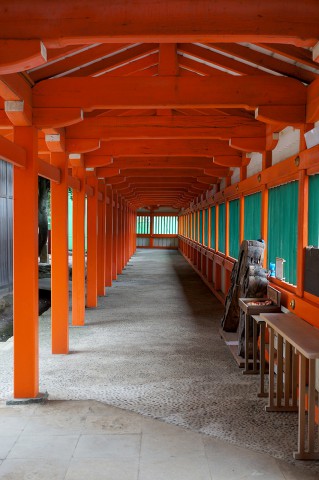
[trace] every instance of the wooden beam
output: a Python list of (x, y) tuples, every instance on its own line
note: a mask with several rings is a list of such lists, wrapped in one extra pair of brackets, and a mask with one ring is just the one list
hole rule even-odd
[(209, 49), (202, 46), (189, 43), (178, 44), (178, 51), (186, 54), (196, 59), (202, 60), (218, 67), (225, 69), (230, 72), (241, 75), (266, 75), (266, 73), (259, 69), (255, 67), (239, 61), (233, 58), (228, 57), (220, 53), (215, 52)]
[(182, 6), (180, 1), (159, 2), (155, 0), (137, 0), (131, 3), (124, 0), (109, 2), (106, 10), (104, 0), (82, 4), (82, 9), (75, 0), (67, 1), (57, 0), (53, 8), (48, 8), (47, 4), (41, 0), (33, 0), (32, 4), (26, 6), (25, 0), (11, 0), (9, 4), (2, 4), (0, 11), (1, 24), (0, 29), (2, 38), (11, 40), (13, 31), (16, 39), (45, 38), (47, 47), (60, 47), (69, 45), (103, 43), (126, 42), (128, 38), (133, 42), (194, 42), (253, 42), (288, 43), (303, 46), (313, 46), (318, 36), (318, 0), (309, 0), (302, 5), (299, 0), (290, 0), (288, 9), (286, 3), (277, 1), (243, 3), (239, 0), (217, 0), (213, 3), (209, 0), (184, 0)]
[(32, 126), (32, 109), (30, 105), (23, 100), (5, 100), (5, 112), (11, 122), (15, 126)]
[(112, 54), (118, 50), (128, 46), (127, 42), (122, 44), (100, 45), (86, 46), (78, 52), (71, 52), (71, 55), (67, 55), (61, 59), (50, 61), (41, 68), (28, 73), (34, 82), (38, 82), (50, 78), (54, 77), (57, 75), (69, 72), (75, 69), (78, 69), (82, 66), (86, 65), (106, 56)]
[(269, 105), (259, 106), (255, 111), (255, 118), (258, 120), (267, 124), (281, 126), (298, 126), (303, 125), (306, 121), (306, 105), (291, 105), (278, 107)]
[(68, 152), (77, 153), (85, 153), (94, 151), (99, 149), (100, 147), (100, 140), (96, 139), (90, 139), (86, 138), (86, 139), (79, 138), (77, 139), (70, 138), (66, 139), (66, 149)]
[(31, 105), (32, 96), (31, 91), (31, 86), (21, 74), (9, 74), (7, 75), (0, 75), (0, 96), (5, 100), (23, 100), (30, 105)]
[(1, 136), (0, 137), (0, 158), (18, 167), (25, 168), (26, 164), (26, 153), (25, 149), (20, 146)]
[(74, 177), (70, 175), (68, 177), (68, 186), (74, 190), (79, 192), (81, 189), (81, 180), (78, 178)]
[(121, 139), (125, 140), (134, 139), (182, 139), (186, 138), (193, 139), (203, 138), (210, 139), (225, 139), (241, 137), (260, 137), (265, 136), (266, 131), (265, 124), (258, 122), (246, 122), (240, 121), (236, 126), (236, 120), (231, 117), (227, 117), (228, 121), (223, 122), (229, 125), (221, 126), (218, 125), (218, 117), (214, 123), (214, 117), (201, 117), (210, 119), (210, 124), (207, 120), (202, 121), (196, 117), (182, 117), (182, 121), (176, 121), (176, 116), (158, 116), (157, 118), (163, 118), (167, 120), (156, 125), (154, 120), (148, 122), (147, 118), (152, 119), (156, 117), (147, 117), (141, 122), (141, 117), (132, 117), (139, 118), (139, 123), (145, 123), (140, 126), (136, 125), (119, 127), (111, 126), (104, 127), (94, 123), (85, 121), (67, 129), (67, 138), (82, 138), (106, 140), (114, 140)]
[(38, 172), (39, 176), (41, 176), (54, 182), (55, 183), (59, 184), (61, 181), (61, 170), (57, 167), (40, 159), (38, 159)]
[(318, 121), (319, 119), (319, 79), (316, 79), (308, 88), (307, 110), (306, 119), (307, 123), (313, 123)]
[(46, 48), (42, 42), (38, 40), (0, 40), (0, 74), (10, 74), (30, 69), (44, 64), (47, 60)]
[(221, 43), (216, 44), (210, 44), (214, 49), (226, 54), (233, 55), (245, 61), (249, 61), (257, 66), (265, 68), (289, 77), (294, 78), (307, 83), (310, 83), (317, 78), (317, 74), (313, 72), (282, 60), (245, 46), (237, 44)]
[[(159, 176), (164, 177), (178, 177), (180, 176), (197, 178), (195, 177), (203, 175), (204, 169), (199, 168), (195, 169), (180, 168), (178, 169), (144, 169), (121, 169), (120, 174), (126, 177), (151, 177), (155, 178)], [(227, 176), (229, 172), (228, 168), (216, 167), (205, 171), (209, 171), (209, 175), (213, 175), (217, 177), (222, 177)], [(112, 169), (106, 168), (97, 168), (97, 177), (112, 176), (107, 173)]]
[[(116, 158), (110, 163), (111, 167), (120, 169), (131, 168), (140, 168), (144, 169), (155, 168), (163, 168), (167, 169), (174, 168), (209, 168), (217, 165), (222, 166), (227, 166), (238, 167), (242, 166), (242, 160), (241, 156), (237, 156), (220, 156), (216, 157), (217, 161), (213, 158), (197, 157), (156, 157)], [(85, 167), (94, 167), (107, 166), (105, 163), (104, 157), (86, 155), (85, 160)]]
[(85, 111), (91, 111), (95, 109), (117, 108), (177, 108), (181, 107), (190, 108), (212, 108), (227, 107), (255, 109), (259, 106), (266, 105), (278, 106), (285, 105), (305, 105), (307, 87), (296, 80), (284, 77), (262, 76), (247, 76), (237, 77), (226, 75), (222, 77), (189, 77), (185, 78), (173, 77), (127, 77), (113, 78), (109, 77), (85, 78), (58, 78), (41, 82), (33, 88), (33, 106), (39, 108), (55, 108), (59, 107), (70, 108), (81, 108)]
[(187, 139), (181, 140), (176, 140), (168, 139), (164, 142), (160, 140), (127, 140), (102, 142), (100, 149), (95, 152), (95, 155), (99, 155), (116, 157), (153, 156), (192, 156), (211, 157), (215, 155), (235, 155), (237, 151), (229, 146), (227, 141), (218, 140), (196, 139), (191, 140)]
[(57, 128), (66, 127), (82, 121), (83, 119), (83, 112), (81, 108), (53, 108), (49, 109), (37, 108), (33, 108), (32, 112), (33, 118), (33, 123), (36, 127), (41, 128)]
[(144, 43), (135, 46), (131, 46), (127, 49), (114, 54), (106, 58), (102, 58), (98, 61), (93, 62), (90, 64), (76, 69), (68, 74), (68, 77), (83, 77), (92, 75), (93, 77), (95, 76), (102, 75), (113, 69), (126, 63), (140, 58), (144, 56), (158, 51), (158, 43)]

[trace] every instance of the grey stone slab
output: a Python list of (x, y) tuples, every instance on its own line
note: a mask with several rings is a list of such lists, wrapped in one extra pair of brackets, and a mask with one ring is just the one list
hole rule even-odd
[(189, 455), (181, 455), (174, 457), (163, 459), (148, 458), (141, 460), (138, 480), (212, 480), (206, 457), (202, 455), (187, 454)]
[(100, 416), (88, 415), (85, 422), (84, 429), (85, 434), (93, 433), (114, 434), (128, 434), (133, 433), (137, 434), (141, 433), (142, 429), (142, 420), (139, 416), (127, 414), (119, 412), (119, 413), (107, 415), (108, 416)]
[(4, 461), (0, 467), (0, 478), (3, 480), (64, 480), (69, 463), (69, 461), (59, 459), (54, 461), (46, 459), (45, 460), (36, 458), (38, 459), (8, 459)]
[(179, 434), (176, 435), (172, 434), (167, 435), (163, 434), (143, 434), (141, 449), (141, 460), (144, 459), (165, 460), (174, 457), (184, 456), (196, 454), (203, 456), (205, 452), (202, 439), (200, 435), (188, 432), (183, 435)]
[(24, 429), (24, 434), (29, 435), (36, 435), (40, 434), (49, 435), (69, 435), (80, 434), (85, 426), (86, 415), (78, 415), (67, 413), (61, 413), (59, 412), (52, 415), (33, 416), (29, 419), (27, 424)]
[(122, 458), (128, 459), (138, 457), (140, 449), (141, 435), (136, 434), (110, 435), (97, 434), (95, 435), (81, 435), (78, 444), (74, 453), (74, 458), (94, 458), (115, 459), (119, 460)]
[(0, 418), (0, 431), (1, 435), (19, 435), (24, 429), (29, 420), (30, 417), (26, 416), (19, 415), (17, 416), (9, 416), (1, 415)]
[(204, 439), (205, 451), (213, 479), (220, 480), (239, 480), (253, 478), (261, 478), (264, 480), (284, 480), (285, 478), (278, 465), (275, 459), (267, 455), (262, 455), (249, 450), (234, 446), (216, 439)]
[(6, 458), (17, 440), (17, 436), (15, 435), (10, 435), (12, 436), (6, 435), (4, 436), (0, 435), (0, 459), (2, 460)]
[(129, 459), (124, 458), (120, 459), (105, 459), (101, 458), (89, 459), (72, 459), (66, 475), (65, 480), (137, 480), (138, 476), (138, 467), (139, 463), (137, 457), (133, 457)]
[(22, 434), (19, 438), (9, 454), (8, 458), (32, 459), (39, 458), (51, 459), (54, 458), (68, 459), (72, 456), (79, 438), (78, 435), (24, 435)]

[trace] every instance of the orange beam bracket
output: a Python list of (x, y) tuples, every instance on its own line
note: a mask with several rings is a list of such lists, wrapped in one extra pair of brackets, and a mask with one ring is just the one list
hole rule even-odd
[(9, 74), (28, 70), (44, 64), (47, 60), (47, 53), (44, 44), (38, 40), (0, 40), (0, 74)]

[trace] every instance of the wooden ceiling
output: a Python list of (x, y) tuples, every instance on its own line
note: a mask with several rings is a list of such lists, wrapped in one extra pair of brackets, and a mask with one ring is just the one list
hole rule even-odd
[(78, 154), (80, 165), (92, 169), (135, 207), (163, 205), (181, 208), (225, 177), (230, 178), (234, 167), (242, 167), (243, 172), (249, 161), (246, 155), (250, 152), (270, 152), (276, 145), (276, 133), (287, 125), (300, 126), (318, 120), (319, 22), (319, 4), (317, 0), (279, 2), (275, 1), (199, 0), (73, 1), (33, 1), (13, 0), (0, 3), (0, 98), (0, 134), (11, 140), (13, 126), (34, 124), (39, 130), (39, 157), (49, 162), (51, 150), (61, 149), (72, 155)]

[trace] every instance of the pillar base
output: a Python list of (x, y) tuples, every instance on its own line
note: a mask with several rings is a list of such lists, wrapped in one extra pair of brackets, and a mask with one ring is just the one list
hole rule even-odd
[(34, 398), (25, 398), (17, 399), (13, 398), (9, 400), (6, 401), (6, 405), (17, 405), (36, 404), (41, 404), (46, 402), (49, 396), (48, 392), (44, 392), (46, 393), (40, 393)]

